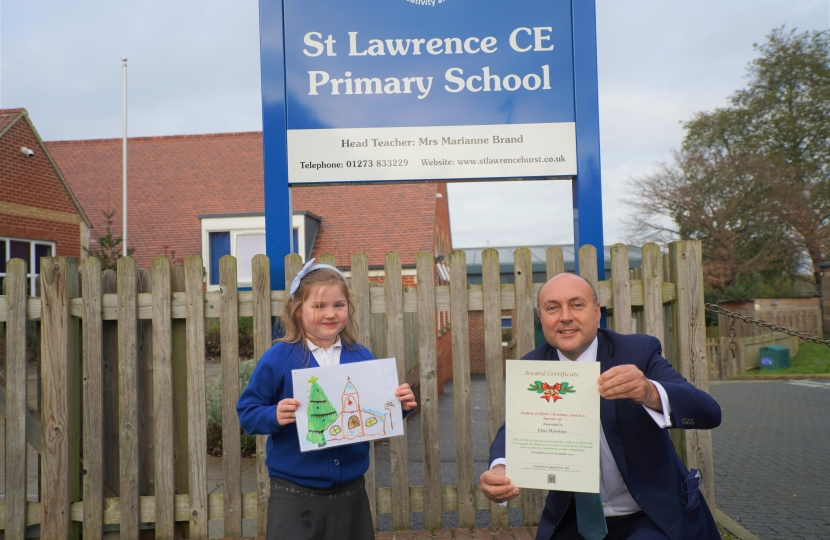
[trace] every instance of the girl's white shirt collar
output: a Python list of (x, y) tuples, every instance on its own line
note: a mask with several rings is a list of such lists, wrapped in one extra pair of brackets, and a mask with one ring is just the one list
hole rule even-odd
[(306, 344), (320, 366), (325, 367), (339, 365), (342, 346), (341, 340), (339, 336), (337, 336), (336, 340), (327, 350), (319, 346), (306, 339)]

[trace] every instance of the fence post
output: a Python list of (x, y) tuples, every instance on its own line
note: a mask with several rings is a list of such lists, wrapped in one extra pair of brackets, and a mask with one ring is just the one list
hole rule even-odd
[(84, 462), (83, 491), (84, 510), (83, 539), (101, 539), (103, 528), (103, 373), (102, 326), (102, 276), (100, 258), (88, 257), (83, 261), (82, 286), (82, 293), (84, 305), (83, 322), (83, 372), (83, 444)]
[(289, 301), (289, 293), (292, 282), (303, 266), (302, 258), (297, 254), (289, 254), (284, 257), (285, 279), (285, 292), (286, 294), (285, 301)]
[(614, 326), (613, 330), (622, 334), (630, 334), (632, 330), (631, 299), (630, 276), (628, 250), (626, 244), (614, 244), (611, 249), (612, 292), (613, 302)]
[(564, 265), (564, 256), (562, 248), (558, 246), (551, 246), (546, 249), (546, 279), (549, 280), (557, 275), (565, 272)]
[[(488, 442), (492, 442), (505, 420), (505, 409), (504, 366), (502, 344), (501, 307), (501, 288), (499, 254), (496, 249), (489, 248), (482, 251), (482, 274), (485, 374), (488, 432)], [(507, 507), (491, 502), (490, 506), (491, 526), (498, 527), (508, 527)]]
[(79, 538), (80, 523), (70, 521), (70, 504), (80, 499), (80, 447), (81, 389), (82, 385), (79, 352), (79, 319), (70, 315), (70, 300), (79, 296), (77, 259), (68, 257), (43, 257), (41, 261), (42, 340), (41, 344), (44, 450), (42, 466), (44, 477), (49, 480), (43, 483), (41, 534), (43, 538), (59, 540)]
[(26, 334), (27, 320), (27, 288), (26, 263), (20, 259), (11, 259), (7, 264), (7, 274), (5, 279), (7, 316), (6, 331), (6, 360), (5, 373), (6, 377), (5, 446), (6, 517), (5, 538), (12, 540), (24, 540), (26, 531), (27, 480), (27, 444), (26, 440), (27, 390)]
[(419, 336), (420, 382), (420, 401), (422, 432), (423, 462), (423, 485), (424, 521), (426, 530), (440, 529), (442, 525), (442, 511), (440, 465), (439, 415), (437, 369), (435, 298), (434, 289), (435, 263), (432, 251), (424, 250), (417, 254), (417, 280), (418, 310)]
[[(590, 282), (596, 289), (598, 286), (598, 271), (596, 263), (597, 250), (594, 246), (588, 245), (582, 245), (578, 251), (579, 269), (579, 275)], [(601, 245), (600, 249), (604, 249)]]
[[(405, 382), (406, 375), (405, 348), (403, 312), (403, 296), (400, 254), (391, 250), (385, 257), (385, 304), (388, 323), (387, 334), (387, 356), (396, 358), (399, 385)], [(389, 442), (390, 448), (392, 483), (392, 501), (393, 529), (398, 530), (410, 529), (408, 458), (408, 452), (405, 422), (404, 437), (392, 437)]]
[[(270, 261), (267, 256), (260, 254), (254, 257), (252, 263), (252, 285), (254, 359), (256, 364), (262, 356), (270, 347), (272, 343), (272, 330), (271, 321), (272, 316), (270, 278)], [(270, 493), (270, 483), (268, 471), (265, 459), (266, 455), (267, 435), (256, 435), (257, 475), (257, 530), (259, 536), (265, 536), (267, 527), (268, 500)], [(287, 301), (287, 292), (282, 301)]]
[[(516, 357), (520, 358), (535, 348), (534, 337), (534, 295), (531, 253), (528, 248), (519, 248), (514, 251), (515, 314), (516, 326), (514, 333)], [(546, 494), (543, 490), (529, 489), (521, 490), (523, 501), (523, 523), (527, 526), (534, 526), (538, 524)], [(592, 264), (595, 269), (596, 264)]]
[(331, 266), (336, 267), (336, 258), (334, 254), (329, 252), (326, 252), (319, 255), (316, 262), (319, 264), (326, 264)]
[(205, 360), (205, 329), (203, 275), (203, 266), (201, 257), (191, 256), (185, 260), (186, 318), (187, 350), (187, 394), (189, 474), (190, 534), (192, 539), (199, 540), (208, 537), (207, 464), (206, 433)]
[[(705, 321), (701, 245), (700, 241), (677, 241), (669, 244), (669, 250), (672, 282), (676, 283), (677, 297), (674, 308), (674, 333), (676, 358), (675, 367), (687, 380), (700, 390), (707, 391), (709, 387), (705, 338)], [(700, 469), (702, 476), (702, 493), (710, 506), (715, 508), (714, 472), (712, 442), (712, 434), (710, 430), (686, 430), (676, 429), (674, 438), (675, 444), (679, 446), (687, 466)]]
[(662, 292), (663, 275), (661, 255), (659, 246), (654, 243), (649, 243), (642, 246), (642, 273), (644, 297), (644, 333), (657, 338), (660, 342), (662, 347), (665, 348), (664, 337)]
[(118, 349), (119, 377), (118, 382), (119, 404), (119, 450), (120, 472), (120, 538), (138, 539), (139, 534), (139, 420), (137, 338), (137, 319), (136, 282), (137, 274), (135, 262), (131, 257), (122, 257), (117, 260), (118, 306)]
[(223, 462), (224, 486), (224, 537), (242, 537), (241, 442), (239, 421), (236, 411), (236, 404), (239, 398), (239, 348), (237, 260), (228, 254), (220, 258), (220, 329), (221, 363)]
[(718, 346), (718, 356), (722, 366), (722, 375), (725, 380), (735, 375), (734, 364), (735, 363), (731, 356), (731, 353), (728, 348), (728, 339), (722, 336), (717, 338)]
[(472, 410), (470, 389), (469, 340), (469, 320), (467, 294), (466, 255), (464, 251), (456, 249), (449, 254), (450, 284), (450, 304), (452, 332), (453, 384), (454, 416), (456, 441), (456, 472), (458, 519), (458, 526), (462, 528), (475, 527), (475, 488), (473, 474), (472, 425)]
[(158, 540), (173, 540), (175, 526), (174, 507), (174, 454), (173, 401), (172, 351), (171, 274), (170, 260), (162, 255), (153, 259), (152, 266), (152, 312), (153, 380), (154, 390), (153, 394), (155, 478), (155, 535)]
[[(359, 252), (351, 255), (351, 290), (355, 308), (354, 312), (358, 335), (358, 342), (365, 347), (371, 349), (372, 340), (371, 329), (371, 318), (368, 259), (365, 253)], [(375, 466), (374, 441), (369, 441), (370, 446), (369, 451), (370, 462), (369, 467), (364, 475), (366, 489), (374, 526), (376, 527), (377, 521)]]

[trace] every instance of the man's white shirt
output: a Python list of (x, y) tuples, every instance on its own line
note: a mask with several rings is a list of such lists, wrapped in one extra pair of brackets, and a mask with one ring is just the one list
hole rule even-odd
[[(615, 461), (605, 436), (604, 431), (600, 425), (600, 456), (601, 480), (600, 493), (602, 500), (605, 517), (627, 515), (641, 510), (629, 492)], [(671, 423), (670, 416), (671, 411), (667, 394), (661, 384), (655, 381), (651, 381), (657, 389), (662, 403), (662, 412), (651, 409), (643, 405), (644, 408), (659, 427), (664, 428), (670, 427)], [(598, 339), (596, 336), (589, 347), (574, 361), (579, 362), (596, 362), (598, 345)], [(497, 458), (491, 464), (491, 469), (497, 465), (506, 463), (505, 458)], [(561, 361), (570, 361), (558, 350), (556, 351)]]
[(339, 366), (342, 346), (340, 337), (338, 335), (335, 342), (327, 350), (314, 344), (310, 340), (306, 340), (307, 345), (320, 367)]

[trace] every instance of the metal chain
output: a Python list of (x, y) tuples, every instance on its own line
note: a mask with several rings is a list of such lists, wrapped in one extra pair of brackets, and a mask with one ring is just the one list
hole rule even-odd
[(809, 334), (782, 327), (730, 311), (720, 306), (708, 303), (705, 303), (706, 310), (712, 312), (724, 315), (730, 318), (730, 326), (728, 331), (728, 335), (730, 339), (729, 347), (732, 354), (733, 358), (736, 356), (737, 344), (735, 340), (736, 335), (736, 331), (734, 327), (735, 320), (739, 319), (745, 322), (769, 329), (774, 332), (778, 332), (799, 338), (803, 340), (825, 345), (830, 347), (830, 340), (826, 340)]

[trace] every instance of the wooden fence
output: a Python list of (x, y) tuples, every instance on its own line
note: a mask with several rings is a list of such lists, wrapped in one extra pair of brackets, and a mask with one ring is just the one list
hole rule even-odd
[[(181, 267), (171, 267), (167, 257), (155, 258), (151, 271), (137, 270), (132, 258), (119, 258), (117, 274), (101, 271), (98, 259), (85, 259), (81, 273), (74, 258), (42, 258), (39, 298), (26, 297), (24, 261), (9, 261), (4, 295), (0, 296), (0, 324), (5, 324), (7, 349), (4, 388), (6, 498), (0, 505), (0, 523), (7, 539), (23, 539), (29, 526), (39, 524), (41, 538), (102, 538), (102, 531), (119, 526), (121, 538), (144, 538), (150, 523), (156, 539), (208, 537), (208, 520), (224, 520), (224, 536), (242, 536), (242, 519), (256, 517), (260, 535), (265, 532), (269, 485), (265, 463), (265, 437), (257, 437), (257, 492), (242, 493), (238, 421), (235, 409), (238, 385), (223, 384), (224, 493), (208, 493), (206, 467), (205, 317), (219, 317), (221, 327), (222, 379), (238, 380), (237, 316), (253, 316), (256, 358), (271, 345), (271, 316), (280, 313), (285, 291), (269, 289), (269, 260), (260, 254), (253, 259), (253, 290), (237, 291), (235, 258), (223, 257), (220, 262), (220, 292), (203, 292), (203, 261), (194, 255)], [(402, 287), (400, 255), (392, 251), (386, 255), (384, 287), (370, 287), (367, 257), (356, 252), (347, 263), (327, 255), (321, 259), (350, 269), (360, 343), (372, 345), (371, 314), (386, 314), (386, 354), (397, 359), (400, 378), (406, 370), (404, 320), (410, 313), (418, 318), (423, 456), (423, 485), (408, 485), (407, 437), (390, 438), (392, 488), (376, 488), (374, 458), (365, 479), (373, 513), (392, 513), (394, 529), (410, 528), (410, 512), (423, 512), (426, 529), (441, 528), (443, 511), (458, 511), (458, 527), (475, 527), (475, 510), (490, 510), (493, 527), (507, 525), (507, 508), (491, 504), (479, 491), (473, 469), (468, 321), (468, 311), (484, 311), (488, 432), (491, 440), (504, 418), (501, 310), (515, 310), (516, 355), (532, 350), (535, 296), (542, 284), (533, 284), (530, 251), (522, 247), (514, 252), (515, 285), (500, 285), (498, 252), (490, 248), (483, 253), (483, 285), (467, 286), (465, 252), (457, 250), (449, 254), (450, 286), (434, 286), (434, 255), (426, 250), (417, 255), (418, 287)], [(611, 251), (612, 280), (598, 282), (595, 247), (583, 246), (579, 251), (580, 274), (597, 286), (599, 297), (618, 333), (632, 332), (632, 310), (640, 312), (638, 330), (660, 338), (676, 370), (701, 389), (708, 389), (700, 244), (695, 242), (671, 243), (665, 270), (658, 245), (643, 246), (643, 266), (632, 280), (626, 245), (615, 245)], [(456, 443), (456, 485), (440, 485), (435, 313), (449, 312), (452, 325), (453, 390)], [(703, 471), (703, 492), (710, 505), (715, 506), (711, 431), (672, 430), (672, 439), (686, 463)], [(38, 406), (27, 400), (26, 323), (38, 319), (42, 336)], [(524, 523), (537, 524), (544, 493), (525, 489), (509, 506), (525, 508)], [(39, 453), (41, 480), (37, 501), (27, 501), (27, 442)], [(564, 272), (562, 250), (554, 247), (547, 250), (547, 277)], [(297, 254), (286, 257), (286, 288), (303, 264)]]
[[(751, 310), (735, 310), (738, 314), (786, 328), (792, 329), (819, 337), (823, 337), (822, 313), (820, 308), (802, 308), (798, 309), (775, 309), (759, 311)], [(744, 337), (765, 336), (770, 333), (769, 329), (739, 320), (735, 320), (734, 326), (736, 333), (736, 337)], [(724, 315), (718, 314), (718, 321), (719, 337), (727, 337), (730, 325), (730, 319)]]
[(768, 332), (753, 336), (735, 338), (736, 346), (736, 353), (733, 359), (729, 346), (729, 338), (706, 339), (707, 348), (708, 364), (710, 372), (710, 379), (721, 379), (733, 377), (747, 371), (760, 368), (760, 351), (762, 347), (773, 345), (780, 345), (789, 348), (791, 359), (798, 353), (799, 339), (779, 332)]

